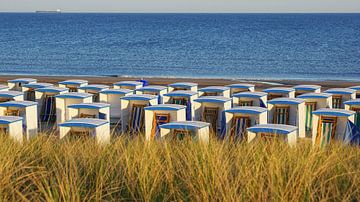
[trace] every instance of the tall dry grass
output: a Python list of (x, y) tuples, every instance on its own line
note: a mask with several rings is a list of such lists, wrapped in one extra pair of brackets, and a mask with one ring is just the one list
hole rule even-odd
[(211, 141), (209, 145), (202, 145), (191, 141), (177, 142), (145, 142), (142, 138), (134, 139), (118, 138), (110, 145), (103, 147), (97, 145), (92, 140), (60, 141), (55, 138), (40, 137), (22, 145), (17, 144), (5, 137), (0, 137), (0, 201), (66, 201), (103, 200), (132, 200), (151, 201), (155, 200), (208, 201), (237, 201), (260, 200), (288, 201), (351, 200), (360, 199), (360, 149), (347, 146), (333, 145), (325, 149), (313, 148), (310, 143), (303, 142), (292, 148), (281, 142), (268, 143), (256, 142), (251, 144), (233, 143), (226, 143), (218, 141)]

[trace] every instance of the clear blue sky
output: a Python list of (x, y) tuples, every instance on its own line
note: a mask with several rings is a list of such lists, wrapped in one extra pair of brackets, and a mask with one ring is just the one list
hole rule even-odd
[(53, 10), (60, 9), (66, 12), (360, 12), (360, 0), (0, 0), (0, 12), (31, 12), (37, 10)]

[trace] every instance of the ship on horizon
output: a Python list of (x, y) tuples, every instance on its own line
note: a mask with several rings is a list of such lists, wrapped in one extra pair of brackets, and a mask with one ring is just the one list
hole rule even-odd
[(59, 9), (55, 10), (39, 10), (35, 12), (37, 13), (59, 13), (63, 12)]

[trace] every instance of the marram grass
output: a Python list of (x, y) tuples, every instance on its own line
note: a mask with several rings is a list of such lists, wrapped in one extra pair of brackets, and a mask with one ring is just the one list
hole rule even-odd
[(5, 137), (0, 137), (0, 201), (109, 201), (113, 200), (164, 201), (257, 201), (261, 200), (284, 201), (310, 201), (329, 200), (334, 201), (343, 200), (347, 201), (360, 199), (360, 148), (345, 146), (334, 144), (325, 149), (313, 148), (309, 142), (303, 142), (292, 148), (281, 142), (266, 143), (256, 142), (250, 144), (242, 143), (231, 143), (212, 140), (207, 146), (190, 141), (176, 142), (164, 141), (146, 142), (140, 138), (131, 139), (123, 138), (117, 138), (109, 145), (104, 147), (98, 146), (93, 140), (70, 140), (60, 141), (54, 137), (46, 137), (42, 136), (21, 145), (16, 143)]

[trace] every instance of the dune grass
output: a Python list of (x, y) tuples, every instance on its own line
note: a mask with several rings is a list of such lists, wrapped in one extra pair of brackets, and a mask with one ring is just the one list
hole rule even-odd
[(183, 201), (238, 201), (259, 200), (294, 201), (343, 200), (347, 201), (360, 199), (360, 149), (358, 148), (334, 144), (325, 149), (313, 148), (309, 142), (303, 142), (292, 148), (281, 142), (266, 143), (260, 142), (255, 142), (251, 144), (237, 143), (228, 143), (212, 140), (209, 145), (203, 145), (192, 141), (172, 142), (157, 141), (149, 143), (140, 138), (131, 139), (123, 138), (116, 138), (111, 145), (103, 147), (97, 145), (94, 141), (86, 139), (81, 140), (61, 141), (54, 137), (46, 137), (42, 136), (22, 145), (18, 144), (5, 137), (0, 137), (0, 201), (69, 201), (100, 200)]

